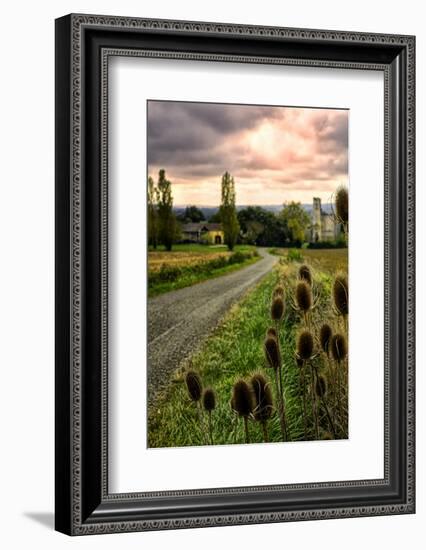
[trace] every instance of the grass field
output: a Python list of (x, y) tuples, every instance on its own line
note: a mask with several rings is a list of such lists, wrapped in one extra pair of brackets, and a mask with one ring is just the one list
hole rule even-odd
[[(335, 249), (291, 249), (292, 251), (301, 255), (302, 259), (314, 269), (333, 274), (340, 270), (347, 272), (348, 268), (348, 248), (337, 248)], [(286, 248), (275, 248), (271, 249), (271, 253), (287, 258), (290, 250)]]
[(172, 251), (165, 251), (163, 247), (148, 252), (148, 286), (149, 296), (153, 296), (195, 284), (208, 279), (226, 274), (256, 262), (259, 258), (255, 247), (243, 245), (238, 246), (231, 252), (224, 246), (212, 246), (192, 244), (174, 245)]
[[(285, 249), (278, 249), (276, 253), (282, 256), (279, 265), (269, 274), (236, 305), (230, 311), (222, 323), (187, 364), (181, 366), (167, 390), (157, 398), (157, 402), (148, 412), (148, 443), (150, 447), (173, 447), (207, 444), (207, 415), (201, 415), (195, 404), (190, 400), (184, 381), (184, 375), (188, 368), (199, 373), (204, 387), (212, 387), (216, 394), (216, 407), (212, 414), (213, 444), (245, 443), (243, 422), (237, 418), (230, 405), (232, 386), (238, 378), (247, 377), (255, 372), (262, 372), (273, 386), (272, 369), (267, 367), (263, 347), (266, 331), (271, 326), (270, 309), (272, 293), (278, 282), (286, 288), (286, 312), (279, 332), (280, 347), (283, 358), (283, 376), (287, 423), (290, 441), (316, 439), (312, 423), (308, 425), (305, 433), (302, 401), (300, 396), (301, 388), (301, 372), (296, 363), (295, 348), (301, 317), (291, 306), (293, 290), (297, 281), (297, 273), (302, 261), (311, 266), (314, 279), (313, 287), (318, 300), (318, 308), (312, 312), (311, 325), (312, 331), (316, 333), (321, 322), (333, 317), (330, 295), (334, 276), (338, 270), (347, 272), (347, 250), (301, 250), (302, 256), (300, 261), (289, 260)], [(280, 424), (276, 410), (268, 424), (269, 441), (281, 441)], [(330, 427), (325, 411), (319, 411), (320, 440), (330, 438)], [(253, 420), (249, 422), (250, 442), (263, 442), (261, 425)], [(325, 354), (317, 354), (314, 366), (326, 374), (330, 368)], [(341, 425), (336, 425), (337, 438), (347, 437), (347, 417)], [(335, 318), (333, 328), (337, 328), (339, 321)]]

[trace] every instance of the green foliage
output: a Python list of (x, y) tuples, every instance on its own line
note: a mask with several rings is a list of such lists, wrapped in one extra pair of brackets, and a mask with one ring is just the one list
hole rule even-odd
[(289, 249), (287, 253), (287, 260), (291, 262), (301, 262), (303, 261), (303, 257), (299, 250), (295, 249)]
[(317, 242), (309, 243), (308, 248), (313, 249), (330, 249), (347, 248), (346, 240), (344, 234), (334, 241), (319, 241)]
[(179, 266), (163, 263), (158, 271), (150, 272), (148, 278), (148, 292), (150, 296), (188, 286), (209, 278), (224, 274), (232, 270), (236, 267), (241, 267), (257, 260), (259, 257), (257, 250), (238, 250), (229, 256), (224, 255), (200, 262), (188, 265)]
[(237, 216), (241, 229), (243, 241), (251, 244), (255, 244), (259, 246), (283, 246), (286, 238), (285, 227), (281, 219), (272, 212), (258, 206), (250, 206), (239, 211)]
[(234, 178), (226, 171), (222, 177), (221, 188), (221, 196), (220, 217), (224, 233), (224, 237), (225, 243), (231, 251), (232, 251), (237, 241), (240, 229), (236, 211), (236, 199)]
[(289, 240), (296, 246), (301, 246), (305, 239), (305, 235), (310, 223), (310, 218), (309, 216), (302, 206), (300, 202), (295, 202), (293, 201), (285, 205), (280, 214), (280, 218), (284, 224), (287, 230)]
[(171, 182), (166, 178), (166, 174), (164, 169), (159, 170), (159, 177), (157, 186), (159, 195), (158, 204), (159, 230), (160, 241), (165, 245), (166, 249), (170, 251), (176, 236), (176, 219), (173, 212), (173, 199), (172, 195)]
[(221, 221), (220, 210), (219, 210), (211, 216), (210, 217), (208, 221), (211, 223), (221, 223)]
[(178, 220), (183, 223), (197, 223), (205, 221), (205, 217), (201, 209), (194, 205), (186, 207), (184, 212), (177, 217)]
[(150, 175), (148, 178), (148, 195), (147, 199), (148, 207), (148, 245), (153, 247), (155, 249), (157, 248), (159, 237), (159, 218), (158, 209), (159, 193), (158, 189), (155, 185), (153, 178)]

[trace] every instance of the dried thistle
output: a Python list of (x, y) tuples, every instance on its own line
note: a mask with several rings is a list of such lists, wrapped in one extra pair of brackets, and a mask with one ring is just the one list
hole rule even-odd
[(309, 331), (305, 330), (300, 333), (298, 338), (297, 345), (297, 354), (299, 358), (305, 361), (311, 359), (313, 354), (314, 344), (313, 336)]
[(276, 296), (273, 300), (271, 307), (271, 316), (274, 321), (277, 322), (281, 320), (283, 316), (284, 312), (284, 301), (282, 297), (278, 296)]
[(306, 281), (302, 280), (297, 284), (296, 288), (295, 297), (297, 306), (305, 315), (312, 307), (313, 300), (312, 297), (312, 292), (311, 287)]
[(341, 223), (346, 224), (348, 223), (348, 191), (345, 186), (341, 186), (336, 190), (335, 200), (335, 204), (336, 214)]
[(344, 316), (348, 315), (348, 282), (346, 276), (342, 274), (336, 276), (333, 286), (333, 297), (335, 306), (338, 313)]
[(279, 347), (278, 343), (276, 338), (272, 336), (268, 336), (264, 343), (265, 355), (269, 366), (275, 370), (280, 368), (281, 364), (281, 359)]
[(254, 403), (253, 394), (251, 389), (245, 380), (240, 379), (234, 384), (232, 401), (234, 410), (242, 417), (248, 417), (253, 411), (254, 407)]
[(348, 348), (346, 336), (342, 334), (336, 334), (332, 337), (331, 344), (331, 350), (334, 360), (339, 362), (345, 359), (348, 353)]
[(208, 412), (210, 412), (215, 409), (216, 405), (216, 398), (214, 390), (210, 388), (206, 388), (203, 394), (203, 405), (204, 409)]
[(321, 326), (320, 331), (320, 342), (322, 350), (328, 355), (330, 347), (330, 344), (332, 336), (332, 329), (329, 324), (325, 323)]
[(197, 402), (201, 399), (202, 393), (202, 384), (200, 376), (196, 372), (191, 370), (186, 373), (185, 377), (185, 381), (189, 395), (192, 401)]
[(209, 432), (210, 444), (214, 444), (213, 437), (212, 412), (215, 408), (216, 404), (216, 398), (215, 393), (212, 388), (207, 388), (203, 394), (203, 404), (204, 408), (207, 413), (208, 417), (208, 426)]
[(263, 423), (271, 417), (273, 410), (273, 401), (271, 388), (269, 383), (263, 374), (257, 373), (251, 377), (250, 382), (253, 392), (255, 406), (253, 412), (255, 419)]
[(248, 418), (253, 412), (254, 406), (254, 397), (251, 389), (245, 380), (240, 379), (234, 384), (232, 400), (234, 410), (236, 411), (239, 416), (243, 418), (244, 424), (245, 439), (246, 443), (249, 443)]
[(311, 286), (312, 286), (312, 276), (310, 268), (306, 265), (302, 265), (299, 269), (299, 278), (307, 283)]

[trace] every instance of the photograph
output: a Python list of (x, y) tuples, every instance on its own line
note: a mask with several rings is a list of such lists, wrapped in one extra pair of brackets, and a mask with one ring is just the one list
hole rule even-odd
[(349, 284), (348, 261), (349, 235), (349, 109), (328, 107), (236, 104), (149, 99), (147, 103), (147, 179), (147, 226), (147, 448), (300, 442), (349, 439)]

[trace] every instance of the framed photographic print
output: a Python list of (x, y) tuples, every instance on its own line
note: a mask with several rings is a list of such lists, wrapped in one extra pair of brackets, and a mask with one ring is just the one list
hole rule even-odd
[(56, 20), (56, 529), (71, 535), (411, 513), (415, 511), (414, 390), (414, 317), (415, 39), (411, 36), (372, 34), (72, 14)]

